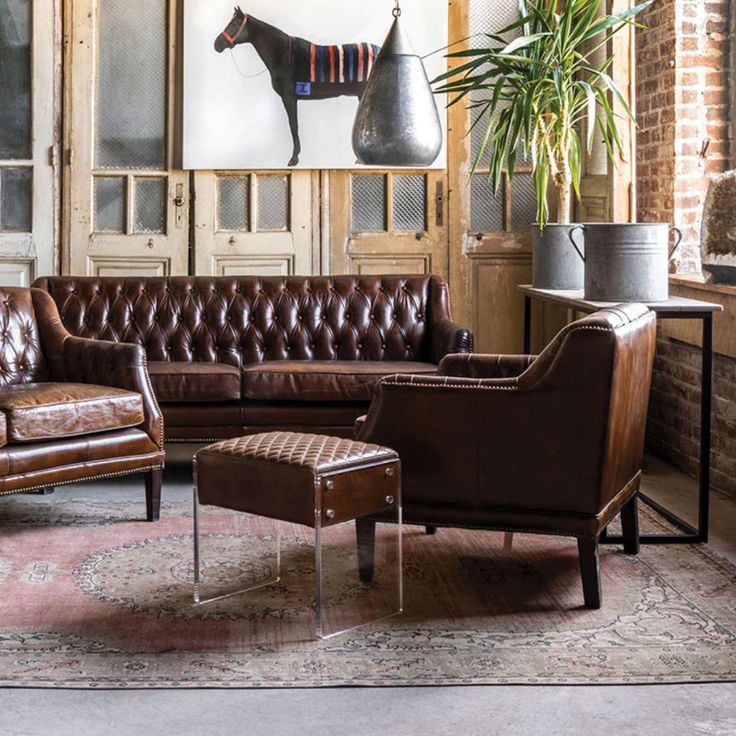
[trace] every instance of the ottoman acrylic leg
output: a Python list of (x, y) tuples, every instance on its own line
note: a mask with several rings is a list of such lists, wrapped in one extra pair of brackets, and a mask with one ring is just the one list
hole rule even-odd
[[(204, 579), (203, 572), (206, 568), (216, 569), (219, 560), (215, 557), (218, 551), (210, 546), (208, 558), (203, 561), (201, 526), (203, 513), (199, 503), (197, 490), (195, 485), (193, 496), (193, 538), (194, 584), (193, 597), (195, 605), (202, 605), (241, 595), (279, 582), (280, 578), (281, 546), (279, 524), (275, 522), (277, 531), (274, 536), (275, 548), (274, 552), (272, 574), (266, 579), (257, 580), (248, 585), (227, 590), (227, 583), (216, 579), (210, 580)], [(205, 596), (202, 592), (203, 588), (210, 592), (210, 596)], [(213, 534), (213, 541), (217, 541), (217, 536)]]
[(324, 526), (318, 518), (315, 529), (315, 628), (317, 639), (327, 639), (381, 621), (401, 613), (403, 609), (402, 550), (402, 524), (401, 509), (397, 504), (395, 523), (377, 523), (371, 518), (358, 519), (354, 522)]

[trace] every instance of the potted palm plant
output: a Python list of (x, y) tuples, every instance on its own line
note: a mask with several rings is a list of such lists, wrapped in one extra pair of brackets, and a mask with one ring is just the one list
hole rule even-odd
[[(487, 33), (488, 45), (447, 54), (449, 58), (462, 60), (461, 64), (434, 80), (436, 91), (450, 94), (450, 106), (465, 100), (476, 115), (472, 125), (486, 128), (473, 169), (487, 156), (494, 195), (501, 185), (504, 168), (512, 179), (518, 156), (522, 153), (532, 166), (537, 199), (537, 223), (533, 228), (533, 262), (534, 284), (540, 288), (577, 289), (583, 286), (583, 263), (570, 242), (573, 195), (578, 196), (585, 150), (590, 154), (596, 134), (604, 142), (612, 162), (616, 153), (623, 153), (613, 102), (614, 97), (631, 120), (634, 115), (609, 73), (613, 58), (597, 61), (599, 49), (605, 48), (611, 38), (634, 19), (652, 0), (612, 15), (600, 15), (601, 0), (519, 0), (519, 19), (497, 33)], [(556, 224), (548, 225), (550, 189), (556, 192)], [(580, 131), (582, 122), (585, 126), (584, 142)]]

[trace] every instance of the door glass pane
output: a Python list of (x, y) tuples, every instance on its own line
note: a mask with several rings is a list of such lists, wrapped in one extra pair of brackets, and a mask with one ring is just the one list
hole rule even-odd
[(125, 179), (121, 177), (97, 177), (95, 181), (95, 230), (99, 232), (123, 232), (125, 228), (125, 213), (126, 209), (125, 192)]
[[(473, 125), (470, 135), (471, 143), (471, 163), (475, 162), (482, 145), (486, 137), (488, 126), (488, 119), (485, 114), (477, 123)], [(490, 142), (490, 135), (484, 150), (483, 156), (477, 165), (489, 169), (493, 147)], [(490, 96), (483, 92), (477, 92), (473, 94), (473, 101), (476, 102), (481, 100)], [(478, 115), (484, 108), (479, 108), (471, 111), (471, 124), (475, 123)]]
[(233, 176), (218, 177), (219, 206), (218, 210), (219, 230), (244, 231), (249, 229), (250, 180), (248, 176), (237, 177)]
[(424, 231), (426, 227), (426, 177), (422, 175), (395, 175), (393, 179), (393, 228), (397, 231)]
[[(480, 174), (488, 171), (493, 150), (489, 137), (477, 170), (478, 174), (471, 181), (471, 229), (477, 232), (491, 232), (514, 228), (528, 228), (535, 218), (535, 193), (529, 174), (517, 172), (510, 188), (505, 184), (494, 199), (486, 173)], [(470, 47), (482, 47), (486, 34), (495, 33), (518, 20), (518, 3), (514, 0), (505, 0), (499, 3), (495, 0), (469, 0), (469, 28), (471, 35)], [(471, 126), (481, 114), (480, 121), (472, 127), (470, 134), (471, 163), (475, 161), (487, 134), (489, 123), (486, 108), (480, 107), (470, 113)], [(490, 100), (492, 96), (490, 89), (473, 93), (472, 102), (479, 103)], [(530, 166), (530, 161), (524, 153), (523, 146), (518, 145), (516, 166)], [(511, 199), (512, 223), (504, 223), (505, 201)], [(505, 35), (509, 40), (520, 35), (520, 28)], [(496, 125), (493, 120), (490, 124), (491, 136)], [(490, 85), (495, 84), (495, 80), (491, 80)]]
[(167, 81), (167, 0), (99, 0), (99, 19), (96, 124), (96, 168), (151, 169), (164, 169), (166, 163), (165, 149)]
[(164, 232), (165, 228), (166, 206), (166, 178), (135, 178), (135, 232), (154, 233)]
[(0, 170), (0, 231), (13, 232), (32, 232), (32, 168), (6, 168)]
[[(506, 0), (502, 2), (495, 0), (470, 0), (469, 15), (469, 28), (471, 36), (469, 47), (474, 48), (483, 47), (486, 40), (485, 34), (497, 32), (517, 20), (518, 16), (518, 3), (514, 0)], [(475, 160), (486, 134), (488, 125), (486, 116), (471, 130), (471, 162)], [(490, 100), (492, 94), (486, 90), (473, 93), (472, 102), (476, 103)], [(487, 168), (492, 148), (487, 144), (482, 161)], [(483, 108), (471, 111), (471, 121), (475, 121), (478, 114)], [(519, 30), (508, 35), (509, 39), (519, 34)], [(487, 67), (482, 67), (478, 72), (486, 71)], [(492, 85), (496, 80), (491, 80)]]
[(536, 192), (533, 178), (531, 174), (527, 173), (516, 173), (511, 183), (512, 197), (512, 225), (513, 229), (526, 229), (536, 222)]
[(499, 190), (498, 196), (494, 197), (487, 174), (477, 174), (472, 176), (471, 183), (471, 229), (478, 232), (503, 231), (503, 191)]
[(258, 192), (258, 229), (264, 231), (284, 230), (288, 229), (288, 176), (259, 176), (257, 180)]
[(386, 230), (386, 186), (385, 175), (353, 175), (352, 180), (352, 232), (380, 232)]
[(30, 46), (31, 26), (31, 0), (0, 0), (0, 159), (30, 159), (32, 154), (31, 131), (31, 50)]

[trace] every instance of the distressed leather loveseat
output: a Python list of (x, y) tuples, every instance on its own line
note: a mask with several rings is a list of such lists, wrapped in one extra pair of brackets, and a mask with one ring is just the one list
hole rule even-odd
[(167, 440), (211, 441), (277, 428), (350, 437), (354, 420), (368, 409), (376, 383), (385, 376), (399, 374), (435, 374), (444, 355), (472, 351), (472, 333), (452, 322), (447, 284), (437, 276), (389, 276), (269, 277), (177, 277), (155, 278), (54, 277), (38, 279), (33, 285), (48, 292), (56, 303), (64, 326), (75, 336), (137, 344), (145, 348), (152, 387), (164, 414)]

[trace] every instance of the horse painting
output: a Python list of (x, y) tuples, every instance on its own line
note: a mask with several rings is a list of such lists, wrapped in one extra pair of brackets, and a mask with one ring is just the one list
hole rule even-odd
[(213, 47), (218, 53), (244, 43), (251, 43), (270, 73), (272, 87), (281, 99), (287, 114), (293, 142), (293, 154), (288, 165), (297, 166), (301, 149), (298, 118), (298, 101), (303, 100), (317, 100), (345, 96), (361, 98), (365, 89), (369, 75), (381, 48), (367, 43), (325, 46), (318, 45), (298, 37), (292, 36), (269, 24), (243, 12), (239, 7), (235, 7), (233, 15), (224, 31), (217, 36)]

